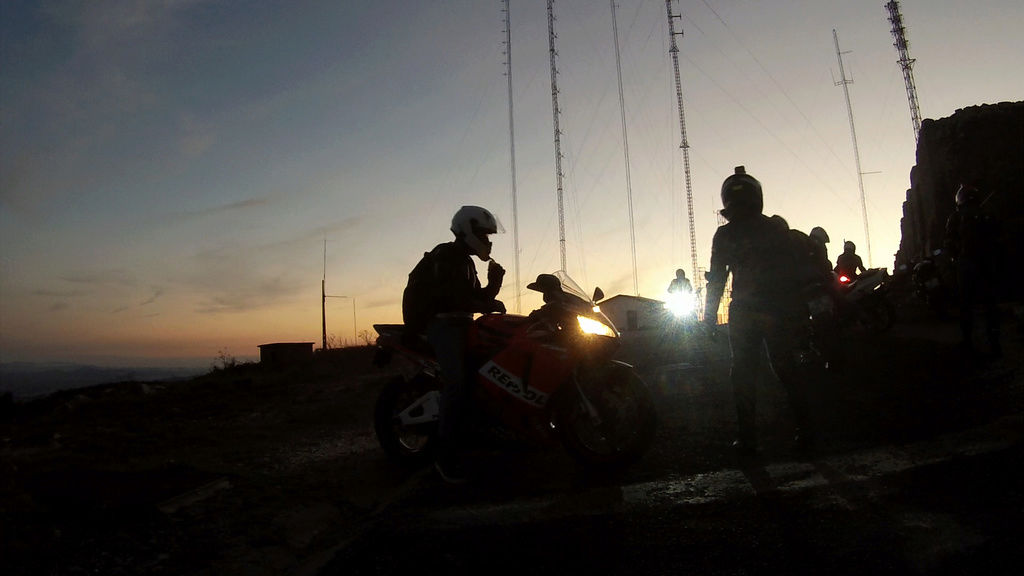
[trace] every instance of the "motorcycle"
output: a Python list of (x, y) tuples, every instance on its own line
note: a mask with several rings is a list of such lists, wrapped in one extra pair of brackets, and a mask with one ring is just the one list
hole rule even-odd
[[(581, 464), (601, 469), (624, 466), (640, 458), (652, 444), (656, 427), (656, 411), (650, 391), (631, 366), (611, 359), (619, 344), (619, 333), (595, 303), (604, 297), (599, 287), (590, 298), (565, 273), (557, 272), (561, 288), (556, 297), (545, 298), (546, 304), (527, 316), (501, 313), (481, 315), (472, 322), (468, 338), (468, 355), (475, 374), (467, 415), (475, 436), (491, 440), (494, 446), (511, 439), (514, 444), (560, 445)], [(404, 374), (391, 380), (379, 394), (374, 414), (376, 436), (382, 448), (393, 459), (410, 466), (426, 464), (431, 457), (438, 425), (441, 389), (444, 385), (436, 360), (425, 341), (403, 338), (403, 324), (377, 324), (379, 364), (399, 357), (405, 364)]]
[(895, 306), (887, 299), (890, 277), (885, 268), (871, 268), (853, 280), (843, 274), (838, 276), (839, 287), (837, 301), (837, 310), (840, 324), (845, 325), (858, 324), (870, 332), (878, 334), (889, 330), (895, 322), (896, 314)]

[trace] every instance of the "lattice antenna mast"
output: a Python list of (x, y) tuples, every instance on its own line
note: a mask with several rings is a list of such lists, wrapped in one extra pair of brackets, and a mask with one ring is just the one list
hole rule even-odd
[(520, 261), (517, 198), (517, 187), (514, 124), (513, 93), (511, 54), (511, 40), (509, 0), (503, 0), (504, 30), (504, 49), (508, 94), (509, 130), (510, 152), (511, 194), (513, 223), (514, 273), (515, 286), (514, 295), (514, 309), (517, 314), (521, 312), (520, 275)]
[(854, 80), (846, 78), (842, 55), (839, 45), (837, 33), (833, 28), (834, 39), (841, 77), (841, 79), (834, 84), (842, 86), (848, 111), (858, 182), (860, 192), (864, 234), (867, 250), (869, 267), (872, 262), (872, 255), (865, 195), (859, 151), (852, 108), (848, 86)]
[(550, 76), (553, 116), (556, 185), (559, 231), (560, 259), (561, 271), (566, 272), (565, 228), (564, 219), (563, 192), (563, 181), (560, 120), (560, 109), (558, 101), (557, 74), (557, 52), (555, 46), (556, 35), (554, 29), (555, 16), (554, 11), (554, 0), (547, 0), (548, 32), (550, 64)]
[(684, 106), (679, 63), (679, 51), (676, 40), (676, 35), (683, 36), (682, 30), (676, 33), (674, 18), (681, 18), (681, 15), (674, 15), (672, 11), (671, 0), (666, 0), (666, 4), (670, 39), (670, 52), (673, 63), (681, 139), (680, 147), (682, 150), (684, 166), (689, 234), (691, 253), (692, 282), (697, 283), (698, 265), (692, 194), (692, 183), (689, 152), (689, 146), (687, 137)]
[(625, 172), (631, 248), (634, 294), (639, 297), (634, 217), (630, 170), (629, 147), (623, 89), (620, 51), (615, 0), (610, 0), (615, 48), (618, 87), (625, 167)]
[(906, 30), (899, 7), (899, 3), (895, 0), (891, 0), (885, 4), (889, 14), (889, 20), (892, 25), (891, 31), (895, 41), (893, 45), (897, 48), (900, 59), (898, 60), (903, 72), (914, 132), (916, 142), (919, 138), (921, 123), (921, 116), (912, 67), (916, 60), (909, 56), (909, 45), (906, 39)]

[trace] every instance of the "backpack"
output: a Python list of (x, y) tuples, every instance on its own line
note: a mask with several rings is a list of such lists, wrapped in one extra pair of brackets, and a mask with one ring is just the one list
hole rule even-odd
[(433, 252), (425, 252), (421, 259), (409, 274), (407, 285), (403, 293), (402, 307), (403, 319), (406, 334), (423, 333), (435, 310), (433, 287), (436, 270)]

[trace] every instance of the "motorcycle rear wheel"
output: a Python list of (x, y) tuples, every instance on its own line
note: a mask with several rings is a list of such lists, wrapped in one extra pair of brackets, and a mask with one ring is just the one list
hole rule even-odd
[(397, 415), (425, 393), (437, 389), (436, 383), (431, 379), (421, 375), (408, 380), (400, 376), (389, 381), (381, 391), (376, 402), (374, 416), (375, 431), (380, 445), (389, 457), (403, 465), (410, 467), (418, 467), (429, 463), (432, 457), (437, 427), (435, 423), (409, 426), (401, 424)]
[(652, 396), (647, 386), (628, 365), (610, 365), (577, 380), (586, 400), (572, 387), (562, 399), (558, 416), (558, 426), (563, 444), (569, 454), (585, 466), (597, 468), (618, 468), (629, 464), (640, 458), (652, 444), (657, 424), (656, 412)]

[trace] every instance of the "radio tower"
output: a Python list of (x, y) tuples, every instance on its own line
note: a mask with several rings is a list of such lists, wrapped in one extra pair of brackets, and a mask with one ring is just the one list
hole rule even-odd
[(869, 267), (872, 262), (872, 256), (865, 196), (862, 171), (853, 113), (848, 86), (854, 81), (846, 77), (844, 67), (836, 30), (833, 28), (833, 33), (841, 76), (841, 80), (837, 81), (835, 85), (841, 85), (843, 89), (847, 106), (856, 166), (858, 182), (860, 192), (863, 221), (864, 234), (867, 250)]
[(912, 68), (915, 60), (909, 57), (909, 47), (905, 34), (906, 30), (899, 7), (899, 3), (895, 0), (891, 0), (884, 5), (889, 13), (889, 20), (892, 25), (891, 31), (895, 40), (894, 45), (898, 51), (900, 58), (897, 62), (901, 65), (903, 72), (914, 132), (915, 140), (918, 141), (921, 124), (921, 116)]
[(556, 62), (557, 52), (555, 48), (554, 13), (554, 0), (547, 0), (548, 30), (550, 65), (550, 75), (553, 117), (553, 121), (555, 156), (555, 167), (557, 199), (559, 230), (560, 259), (561, 271), (566, 272), (565, 229), (564, 223), (562, 158), (560, 138), (561, 134), (559, 121), (560, 115), (560, 108), (558, 102), (557, 73)]
[(639, 297), (635, 234), (634, 216), (630, 169), (629, 149), (623, 89), (620, 51), (616, 11), (616, 0), (610, 0), (616, 61), (620, 110), (623, 140), (623, 149), (625, 164), (625, 174), (631, 246), (633, 280), (634, 294)]
[(690, 245), (691, 249), (692, 282), (697, 283), (698, 263), (694, 222), (692, 194), (692, 183), (690, 167), (689, 148), (686, 130), (685, 116), (678, 55), (679, 51), (675, 37), (684, 33), (675, 31), (674, 18), (681, 18), (681, 15), (674, 15), (672, 11), (671, 0), (666, 0), (666, 4), (670, 37), (670, 50), (673, 62), (681, 138), (680, 148), (683, 152)]
[(505, 52), (504, 50), (506, 69), (505, 74), (507, 78), (508, 96), (510, 151), (511, 185), (513, 228), (514, 260), (514, 273), (515, 283), (514, 298), (515, 302), (514, 309), (517, 314), (521, 311), (520, 280), (519, 249), (516, 170), (514, 127), (511, 50), (511, 38), (509, 0), (503, 0), (503, 11), (505, 23), (504, 38)]

